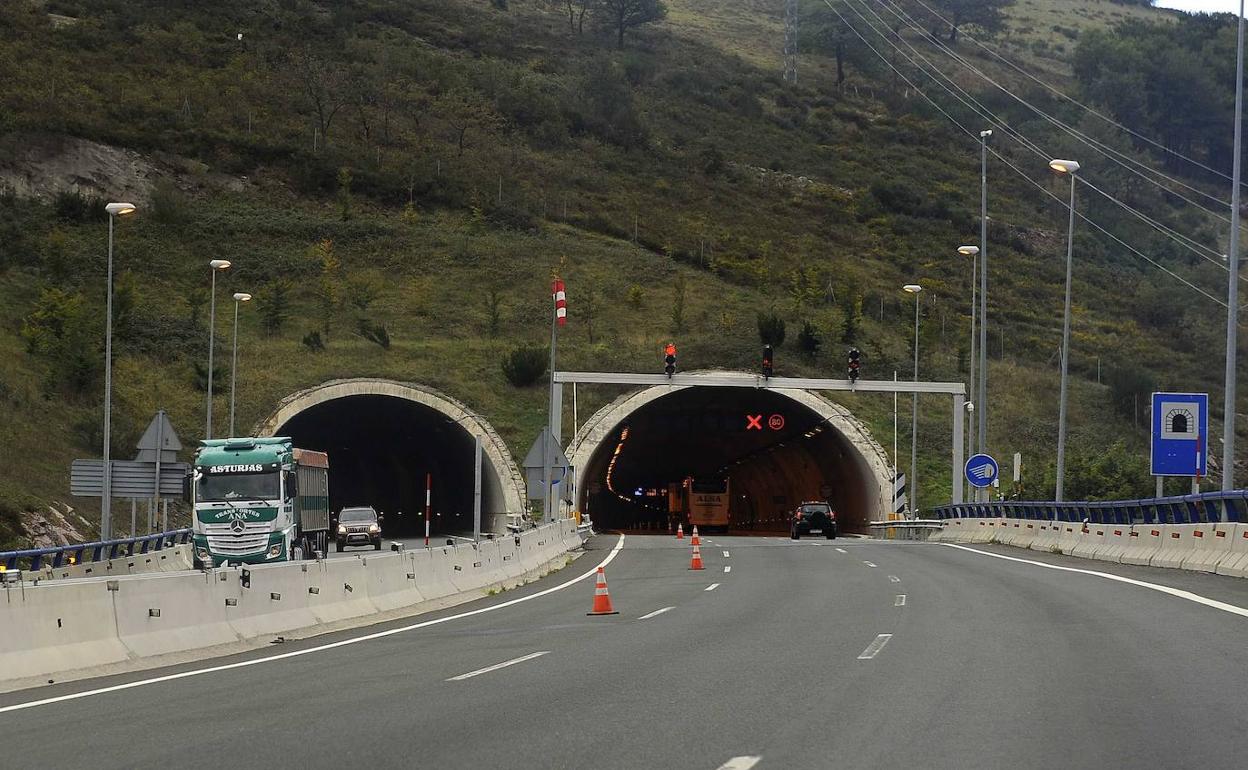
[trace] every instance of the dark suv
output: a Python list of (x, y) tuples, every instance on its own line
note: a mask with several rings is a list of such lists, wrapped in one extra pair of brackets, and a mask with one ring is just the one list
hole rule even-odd
[(381, 526), (382, 516), (370, 506), (344, 508), (338, 513), (336, 531), (336, 548), (340, 553), (346, 546), (357, 545), (372, 545), (375, 550), (380, 550), (382, 543)]
[(821, 532), (828, 539), (835, 539), (838, 527), (835, 513), (827, 503), (821, 502), (803, 502), (795, 509), (791, 522), (790, 537), (795, 540), (800, 539), (801, 535)]

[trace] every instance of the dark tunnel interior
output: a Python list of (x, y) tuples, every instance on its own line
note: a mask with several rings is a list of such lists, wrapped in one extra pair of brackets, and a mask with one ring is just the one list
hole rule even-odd
[[(325, 402), (301, 411), (276, 431), (276, 435), (290, 436), (297, 447), (327, 452), (329, 457), (331, 510), (337, 512), (344, 507), (370, 505), (384, 513), (383, 533), (386, 538), (423, 537), (426, 473), (432, 474), (431, 534), (464, 534), (473, 531), (474, 447), (472, 434), (440, 412), (419, 403), (389, 396), (359, 394)], [(486, 500), (486, 511), (497, 504)]]
[(652, 401), (631, 414), (603, 441), (589, 461), (582, 485), (580, 505), (591, 515), (600, 529), (669, 529), (669, 509), (679, 497), (669, 485), (727, 483), (729, 531), (786, 532), (793, 507), (804, 501), (827, 501), (837, 512), (842, 532), (865, 532), (878, 494), (877, 481), (857, 451), (844, 436), (810, 408), (773, 391), (748, 388), (687, 388)]

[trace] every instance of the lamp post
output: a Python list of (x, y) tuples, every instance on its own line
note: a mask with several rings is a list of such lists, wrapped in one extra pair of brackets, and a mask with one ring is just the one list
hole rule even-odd
[[(1236, 406), (1237, 329), (1238, 301), (1240, 201), (1243, 94), (1244, 39), (1244, 0), (1240, 1), (1238, 28), (1234, 138), (1231, 213), (1231, 227), (1228, 252), (1228, 283), (1226, 359), (1225, 374), (1222, 490), (1227, 491), (1234, 489), (1234, 457)], [(1227, 520), (1224, 504), (1222, 520)]]
[(251, 294), (239, 292), (232, 295), (235, 303), (232, 355), (230, 403), (230, 424), (229, 437), (235, 437), (235, 403), (237, 372), (238, 329), (239, 307), (241, 303), (249, 301), (253, 298)]
[(106, 205), (105, 209), (109, 218), (106, 293), (106, 334), (103, 436), (103, 452), (101, 522), (100, 528), (101, 540), (111, 539), (111, 413), (112, 321), (114, 228), (114, 221), (117, 217), (130, 215), (137, 209), (133, 204), (125, 202), (114, 202)]
[[(972, 266), (971, 331), (971, 337), (968, 390), (968, 400), (966, 442), (969, 449), (974, 450), (976, 433), (975, 426), (974, 404), (977, 397), (976, 385), (977, 347), (976, 333), (978, 310), (976, 301), (980, 247), (972, 245), (963, 245), (958, 247), (958, 254), (971, 257)], [(979, 490), (972, 489), (972, 495)]]
[(1065, 290), (1061, 358), (1061, 368), (1057, 457), (1055, 501), (1059, 502), (1063, 501), (1064, 485), (1064, 470), (1068, 389), (1068, 369), (1070, 349), (1071, 301), (1073, 251), (1073, 236), (1076, 212), (1075, 203), (1075, 192), (1076, 174), (1080, 167), (1079, 163), (1073, 160), (1053, 159), (1049, 165), (1054, 171), (1070, 175), (1071, 180)]
[(212, 417), (213, 409), (213, 358), (215, 343), (215, 288), (217, 272), (228, 269), (231, 265), (229, 260), (215, 259), (210, 261), (211, 275), (210, 321), (209, 326), (209, 343), (207, 381), (207, 398), (205, 439), (211, 439), (213, 431), (213, 421)]
[[(987, 159), (986, 140), (993, 134), (991, 129), (980, 131), (981, 147), (981, 239), (978, 259), (981, 263), (979, 274), (979, 352), (980, 360), (978, 380), (978, 393), (971, 398), (978, 405), (977, 427), (977, 452), (987, 453), (987, 423), (988, 419), (987, 398), (987, 312), (986, 308), (988, 263), (987, 234)], [(983, 490), (982, 495), (987, 500), (987, 491)]]
[[(917, 519), (918, 513), (917, 456), (917, 390), (912, 395), (912, 435), (910, 479), (908, 485), (911, 496), (911, 510)], [(913, 294), (915, 298), (914, 368), (913, 381), (918, 383), (919, 351), (919, 294), (922, 290), (922, 286), (915, 284), (908, 284), (903, 287), (904, 292)]]

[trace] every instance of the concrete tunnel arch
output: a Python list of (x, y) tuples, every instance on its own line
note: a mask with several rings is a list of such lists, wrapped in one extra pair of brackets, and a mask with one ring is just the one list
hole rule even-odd
[[(433, 471), (434, 533), (470, 530), (473, 475), (472, 450), (473, 438), (480, 435), (482, 446), (482, 531), (504, 532), (506, 514), (525, 510), (523, 480), (503, 439), (489, 423), (464, 404), (425, 385), (374, 378), (333, 380), (290, 394), (254, 430), (256, 436), (291, 435), (298, 446), (330, 452), (332, 505), (374, 504), (387, 510), (387, 528), (393, 528), (397, 536), (423, 534), (423, 521), (418, 515), (423, 505), (425, 471)], [(378, 457), (377, 452), (391, 447), (393, 457)], [(371, 494), (357, 490), (377, 490), (375, 499), (357, 499)], [(384, 464), (382, 468), (368, 468), (370, 458)], [(345, 472), (368, 478), (344, 477)], [(336, 490), (350, 490), (343, 495), (336, 497)], [(446, 513), (446, 522), (435, 514)]]
[[(624, 428), (646, 419), (648, 412), (668, 401), (684, 398), (686, 404), (691, 403), (691, 391), (701, 391), (707, 401), (781, 404), (794, 416), (797, 441), (778, 452), (774, 446), (754, 453), (730, 473), (735, 490), (771, 490), (763, 504), (769, 508), (750, 512), (751, 519), (771, 521), (764, 529), (783, 530), (787, 522), (776, 517), (803, 499), (816, 499), (832, 485), (831, 500), (838, 508), (845, 531), (866, 532), (868, 522), (891, 512), (894, 471), (886, 454), (865, 425), (847, 409), (815, 392), (793, 389), (736, 388), (658, 385), (625, 394), (598, 410), (578, 431), (567, 452), (575, 472), (576, 506), (594, 515), (591, 499), (601, 485), (604, 466), (618, 445)], [(815, 442), (806, 440), (805, 433), (823, 427)], [(817, 478), (824, 480), (816, 487), (811, 482)]]

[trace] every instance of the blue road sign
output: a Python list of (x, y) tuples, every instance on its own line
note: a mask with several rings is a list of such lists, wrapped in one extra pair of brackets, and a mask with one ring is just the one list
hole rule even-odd
[(1208, 434), (1208, 395), (1201, 393), (1161, 393), (1152, 394), (1151, 475), (1190, 477), (1207, 475)]
[(976, 454), (967, 460), (965, 467), (965, 476), (971, 485), (978, 488), (985, 488), (990, 486), (997, 480), (999, 473), (998, 463), (988, 454)]

